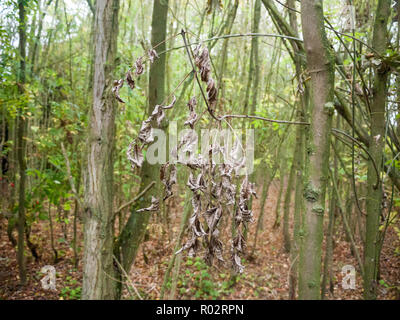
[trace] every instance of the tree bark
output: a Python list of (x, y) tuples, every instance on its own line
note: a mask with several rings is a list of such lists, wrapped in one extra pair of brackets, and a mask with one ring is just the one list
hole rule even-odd
[[(24, 113), (25, 104), (21, 105), (18, 111), (17, 143), (17, 155), (19, 170), (19, 185), (18, 208), (18, 228), (17, 251), (17, 257), (19, 269), (20, 285), (26, 285), (26, 264), (24, 254), (25, 214), (25, 192), (26, 170), (26, 162), (25, 158), (26, 144), (24, 137), (26, 134), (26, 125), (27, 125)], [(18, 1), (19, 15), (19, 25), (18, 29), (19, 33), (19, 48), (20, 62), (18, 80), (18, 87), (20, 95), (25, 95), (26, 69), (26, 20), (26, 14), (25, 1), (20, 0)], [(22, 97), (22, 101), (25, 101), (24, 97)]]
[(299, 268), (299, 299), (320, 299), (320, 279), (323, 232), (323, 218), (325, 210), (325, 194), (328, 175), (330, 136), (331, 125), (334, 108), (333, 100), (334, 96), (334, 58), (327, 39), (324, 26), (324, 17), (322, 0), (301, 0), (301, 14), (304, 45), (306, 51), (307, 67), (311, 77), (311, 121), (308, 137), (304, 192), (305, 211), (302, 229)]
[[(382, 187), (381, 180), (377, 175), (375, 169), (371, 160), (368, 162), (367, 194), (366, 207), (367, 211), (366, 226), (366, 238), (364, 250), (364, 299), (376, 299), (377, 274), (379, 266), (378, 255), (378, 249), (379, 221), (382, 209)], [(374, 160), (379, 172), (383, 166), (383, 155), (385, 140), (385, 111), (387, 92), (387, 83), (389, 71), (384, 62), (375, 72), (373, 84), (373, 101), (371, 105), (371, 120), (369, 144), (369, 153)], [(376, 12), (376, 16), (374, 25), (373, 44), (375, 50), (383, 56), (386, 50), (388, 38), (387, 26), (390, 13), (390, 1), (386, 0), (379, 0)], [(378, 178), (380, 183), (376, 185)]]
[(113, 156), (115, 140), (115, 111), (117, 103), (112, 93), (113, 78), (112, 74), (114, 67), (117, 49), (119, 0), (97, 0), (96, 5), (95, 30), (94, 76), (93, 89), (93, 103), (90, 114), (87, 161), (87, 171), (85, 175), (85, 217), (83, 271), (83, 286), (82, 299), (114, 299), (116, 282), (112, 279), (114, 273), (113, 258), (113, 228), (114, 224), (113, 205)]

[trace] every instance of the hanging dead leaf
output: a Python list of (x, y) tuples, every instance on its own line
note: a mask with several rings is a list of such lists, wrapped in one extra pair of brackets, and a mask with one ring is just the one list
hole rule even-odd
[(142, 122), (142, 125), (137, 138), (145, 144), (149, 144), (153, 142), (154, 141), (153, 132), (151, 125), (151, 116), (150, 118)]
[(131, 163), (132, 169), (134, 169), (136, 165), (136, 167), (141, 167), (143, 163), (144, 159), (141, 148), (136, 142), (136, 140), (132, 142), (131, 142), (129, 146), (128, 145), (127, 155), (128, 159)]
[(117, 100), (122, 103), (125, 103), (121, 98), (119, 94), (119, 90), (122, 88), (124, 81), (125, 80), (121, 79), (119, 80), (115, 80), (114, 83), (112, 90)]
[(194, 125), (198, 118), (198, 116), (195, 111), (195, 107), (197, 103), (196, 98), (194, 97), (190, 99), (187, 105), (190, 113), (188, 118), (185, 122), (184, 125), (189, 125), (193, 130), (194, 126)]
[(126, 74), (126, 79), (129, 86), (132, 90), (135, 88), (135, 82), (132, 75), (131, 70), (127, 70), (129, 71)]
[(144, 68), (142, 59), (144, 58), (141, 57), (139, 58), (135, 61), (135, 75), (138, 76), (139, 76), (144, 73)]
[(155, 59), (159, 58), (158, 54), (157, 53), (154, 49), (150, 49), (148, 52), (148, 56), (151, 63), (153, 63)]
[(135, 212), (139, 212), (152, 211), (158, 211), (160, 207), (159, 206), (159, 200), (153, 196), (152, 195), (151, 204), (149, 207), (140, 209)]

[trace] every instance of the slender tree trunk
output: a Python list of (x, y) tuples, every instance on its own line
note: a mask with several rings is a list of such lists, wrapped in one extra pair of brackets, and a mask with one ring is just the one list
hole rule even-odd
[(280, 220), (281, 201), (282, 196), (284, 187), (285, 179), (285, 168), (283, 163), (283, 160), (281, 160), (279, 173), (280, 177), (279, 176), (280, 181), (280, 185), (278, 193), (278, 196), (275, 209), (275, 220), (273, 226), (273, 228), (278, 228), (280, 225)]
[[(326, 251), (325, 253), (323, 275), (321, 287), (321, 295), (322, 299), (326, 299), (327, 287), (327, 282), (329, 282), (329, 288), (333, 288), (332, 284), (331, 273), (332, 262), (333, 252), (333, 238), (335, 219), (336, 201), (336, 194), (332, 185), (330, 194), (331, 200), (330, 198), (329, 218), (327, 234), (326, 239)], [(336, 179), (336, 169), (332, 175), (332, 179)]]
[(95, 30), (94, 78), (93, 87), (93, 104), (90, 114), (87, 161), (87, 171), (85, 177), (85, 218), (83, 272), (83, 299), (114, 299), (116, 294), (115, 287), (113, 260), (113, 228), (114, 224), (113, 209), (113, 156), (115, 140), (115, 112), (117, 105), (115, 98), (112, 94), (113, 73), (117, 49), (119, 0), (97, 0), (96, 5)]
[[(260, 77), (260, 68), (256, 67), (254, 78), (253, 92), (251, 110), (251, 115), (255, 115), (256, 108), (258, 100), (259, 87)], [(259, 27), (261, 15), (261, 0), (255, 0), (254, 11), (253, 26), (252, 33), (259, 33)], [(252, 40), (253, 57), (255, 66), (259, 66), (260, 61), (259, 57), (258, 42), (259, 41), (258, 37), (253, 37)]]
[[(225, 90), (224, 79), (223, 79), (226, 68), (228, 50), (229, 38), (223, 40), (221, 58), (221, 64), (219, 77), (218, 82), (220, 95), (219, 93), (220, 101), (226, 100), (225, 99), (224, 92)], [(237, 9), (239, 4), (239, 0), (235, 0), (231, 7), (228, 15), (227, 20), (226, 34), (230, 34), (233, 26), (234, 21), (236, 17)]]
[[(26, 134), (26, 122), (24, 114), (24, 104), (18, 109), (17, 147), (17, 155), (19, 170), (19, 185), (18, 208), (18, 229), (17, 252), (17, 257), (19, 269), (20, 285), (26, 285), (26, 264), (24, 255), (25, 217), (25, 192), (26, 170), (26, 162), (25, 158), (26, 144), (24, 137)], [(26, 20), (25, 0), (18, 0), (19, 16), (19, 47), (20, 63), (18, 79), (18, 83), (19, 93), (24, 96), (25, 92), (26, 72)], [(25, 100), (22, 96), (23, 102)]]
[(331, 120), (334, 108), (333, 100), (334, 96), (334, 59), (325, 32), (323, 7), (322, 0), (301, 0), (301, 12), (303, 35), (307, 61), (307, 67), (311, 77), (311, 122), (307, 148), (307, 156), (304, 186), (305, 213), (302, 230), (303, 235), (300, 249), (299, 272), (299, 299), (320, 299), (320, 282), (323, 228), (323, 218), (325, 210), (325, 193), (328, 176)]
[[(130, 268), (136, 257), (140, 245), (145, 234), (151, 213), (147, 212), (137, 213), (133, 210), (120, 236), (118, 246), (121, 252), (122, 264), (125, 270), (129, 273)], [(160, 55), (160, 58), (156, 59), (150, 68), (149, 83), (149, 94), (148, 115), (151, 114), (156, 104), (160, 104), (165, 97), (164, 91), (165, 79), (165, 55)], [(152, 20), (152, 28), (151, 43), (153, 47), (166, 39), (167, 20), (168, 8), (168, 1), (154, 0)], [(142, 166), (141, 177), (141, 185), (140, 189), (142, 190), (152, 182), (159, 179), (159, 165), (150, 165), (146, 160)], [(143, 200), (139, 203), (140, 207), (149, 207), (152, 195), (157, 197), (159, 188), (155, 187), (143, 196)], [(163, 52), (165, 49), (165, 42), (156, 47), (158, 52)]]
[(50, 242), (51, 248), (53, 252), (54, 256), (53, 257), (53, 262), (54, 264), (58, 262), (58, 252), (55, 246), (54, 239), (54, 233), (53, 220), (51, 210), (51, 202), (49, 201), (48, 205), (49, 205), (48, 209), (48, 213), (50, 232)]
[[(364, 266), (365, 270), (364, 277), (364, 299), (376, 299), (376, 295), (377, 277), (379, 265), (378, 256), (378, 249), (379, 221), (382, 209), (382, 185), (373, 165), (372, 161), (368, 162), (368, 177), (367, 182), (368, 186), (367, 197), (367, 201), (366, 238), (364, 252)], [(387, 94), (387, 82), (389, 71), (384, 63), (376, 69), (373, 84), (373, 100), (371, 106), (371, 121), (369, 145), (369, 152), (374, 161), (379, 173), (383, 165), (383, 155), (385, 131), (385, 105)], [(390, 6), (391, 2), (388, 0), (379, 0), (376, 12), (376, 17), (374, 26), (373, 43), (374, 48), (379, 54), (384, 55), (386, 50), (388, 38), (387, 25), (390, 14)], [(381, 183), (377, 184), (378, 178)]]
[[(283, 227), (284, 249), (286, 253), (290, 252), (291, 242), (290, 234), (289, 229), (290, 207), (291, 200), (293, 191), (293, 186), (295, 175), (295, 168), (294, 159), (293, 157), (293, 161), (289, 174), (287, 186), (284, 199), (283, 212)], [(295, 155), (298, 151), (297, 145), (296, 144), (295, 151)]]
[[(304, 150), (304, 145), (305, 127), (301, 126), (296, 126), (296, 137), (295, 141), (297, 150), (294, 155), (293, 161), (295, 168), (295, 195), (293, 221), (293, 238), (290, 249), (290, 260), (289, 289), (289, 299), (295, 299), (298, 280), (298, 266), (299, 258), (300, 236), (301, 223), (304, 204), (303, 199), (303, 184), (304, 162), (305, 153)], [(297, 106), (297, 120), (300, 121), (305, 122), (305, 115), (308, 109), (309, 99), (309, 84), (303, 83), (302, 76), (304, 62), (301, 58), (302, 51), (296, 42), (291, 42), (294, 53), (293, 57), (296, 70), (296, 76), (298, 85), (303, 87), (303, 92), (299, 92), (300, 100)], [(297, 13), (289, 9), (289, 20), (294, 36), (298, 37), (298, 28)], [(295, 0), (288, 0), (287, 3), (290, 8), (295, 8)]]
[[(258, 37), (252, 37), (251, 42), (250, 56), (249, 63), (249, 70), (244, 102), (243, 113), (247, 115), (249, 113), (248, 108), (250, 96), (251, 89), (253, 86), (253, 98), (257, 99), (258, 90), (259, 89), (255, 87), (256, 83), (256, 77), (257, 79), (257, 84), (259, 81), (259, 77), (260, 71), (258, 67), (256, 70), (255, 66), (258, 65)], [(255, 0), (253, 18), (252, 28), (251, 33), (258, 33), (259, 29), (259, 25), (261, 16), (261, 0)], [(255, 76), (254, 81), (254, 87), (253, 84), (253, 76)], [(243, 121), (244, 125), (247, 122)], [(252, 108), (254, 104), (254, 100), (252, 106)]]

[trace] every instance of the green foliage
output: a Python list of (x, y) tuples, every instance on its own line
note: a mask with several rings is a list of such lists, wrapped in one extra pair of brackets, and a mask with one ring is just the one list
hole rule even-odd
[[(194, 297), (197, 299), (221, 299), (221, 297), (230, 293), (233, 291), (233, 285), (238, 281), (235, 277), (231, 278), (225, 273), (214, 274), (209, 266), (206, 265), (203, 259), (199, 257), (187, 258), (186, 263), (185, 262), (186, 268), (182, 274), (180, 274), (177, 283), (177, 291), (180, 296), (185, 297)], [(169, 281), (166, 288), (171, 288), (171, 282)]]
[(61, 297), (66, 300), (80, 300), (81, 298), (81, 294), (82, 290), (81, 286), (76, 285), (78, 284), (77, 280), (72, 278), (71, 276), (67, 276), (66, 278), (65, 285), (60, 291), (60, 297)]

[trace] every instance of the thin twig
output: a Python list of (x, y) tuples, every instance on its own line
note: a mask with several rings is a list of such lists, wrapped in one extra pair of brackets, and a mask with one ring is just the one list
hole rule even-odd
[(192, 75), (193, 71), (190, 71), (179, 83), (172, 91), (164, 100), (161, 105), (165, 105), (167, 102), (172, 96), (176, 91), (185, 81), (190, 75), (191, 73)]
[(303, 42), (303, 40), (299, 38), (284, 35), (276, 34), (254, 33), (246, 33), (244, 34), (233, 34), (218, 36), (194, 42), (188, 43), (186, 45), (170, 48), (164, 51), (158, 53), (158, 55), (164, 54), (170, 51), (176, 50), (187, 47), (188, 46), (198, 45), (198, 44), (212, 41), (217, 40), (229, 38), (246, 37), (268, 37), (281, 38), (298, 41), (299, 42)]
[(153, 181), (134, 198), (128, 202), (119, 207), (114, 213), (114, 217), (116, 215), (124, 209), (129, 206), (136, 202), (139, 199), (150, 189), (155, 185), (155, 181)]
[(361, 142), (354, 138), (350, 135), (338, 129), (332, 128), (332, 130), (334, 133), (338, 133), (343, 135), (348, 138), (354, 142), (361, 148), (366, 152), (372, 163), (376, 172), (377, 177), (377, 181), (374, 187), (376, 189), (377, 189), (380, 182), (380, 177), (378, 169), (374, 159), (373, 158), (369, 152), (361, 143)]
[(224, 115), (219, 118), (221, 120), (228, 118), (241, 118), (256, 119), (268, 122), (284, 124), (304, 125), (310, 125), (310, 123), (306, 122), (289, 121), (285, 120), (280, 120), (270, 119), (258, 116), (244, 115)]
[(181, 33), (182, 37), (184, 42), (186, 51), (191, 65), (197, 82), (207, 107), (207, 109), (210, 114), (215, 120), (220, 121), (216, 116), (215, 116), (213, 111), (208, 103), (208, 101), (207, 97), (206, 97), (200, 81), (194, 64), (192, 58), (191, 54), (190, 54), (186, 38), (186, 34), (184, 30), (182, 28)]
[(129, 277), (127, 273), (122, 266), (118, 260), (115, 256), (114, 254), (113, 256), (114, 260), (117, 264), (119, 268), (127, 279), (130, 285), (131, 285), (135, 292), (137, 296), (140, 300), (144, 300), (143, 299), (135, 286), (132, 281)]

